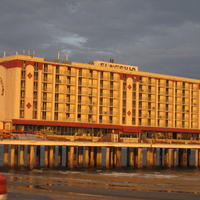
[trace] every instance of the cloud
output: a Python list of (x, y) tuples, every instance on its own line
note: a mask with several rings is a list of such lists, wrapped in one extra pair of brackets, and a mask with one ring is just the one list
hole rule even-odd
[(71, 61), (80, 62), (87, 62), (90, 60), (100, 60), (109, 61), (110, 58), (114, 58), (115, 62), (140, 66), (138, 70), (188, 77), (195, 78), (199, 78), (200, 52), (199, 36), (200, 28), (200, 14), (199, 10), (200, 4), (200, 0), (193, 0), (189, 1), (183, 0), (170, 0), (166, 1), (162, 0), (145, 0), (141, 1), (135, 0), (103, 0), (99, 1), (87, 0), (76, 0), (72, 1), (68, 0), (46, 0), (42, 1), (36, 0), (8, 0), (1, 3), (0, 11), (0, 24), (2, 28), (0, 34), (1, 41), (0, 46), (0, 50), (11, 52), (20, 51), (24, 49), (36, 50), (37, 56), (46, 57), (54, 59), (58, 52), (69, 53), (69, 57)]

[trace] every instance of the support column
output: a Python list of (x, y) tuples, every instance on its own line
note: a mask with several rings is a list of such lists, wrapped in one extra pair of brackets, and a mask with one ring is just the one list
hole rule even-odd
[(34, 152), (35, 154), (34, 150), (35, 150), (33, 145), (29, 146), (28, 145), (29, 151), (29, 167), (31, 170), (34, 169)]
[(143, 166), (143, 161), (142, 163), (143, 158), (142, 151), (143, 153), (143, 149), (142, 148), (138, 148), (138, 168), (142, 168)]
[(164, 151), (164, 166), (167, 167), (168, 167), (168, 149), (165, 148)]
[(77, 147), (74, 147), (73, 161), (73, 166), (76, 167), (77, 163), (76, 164), (77, 160), (76, 157), (77, 159)]
[(24, 148), (25, 150), (24, 145), (20, 145), (20, 162), (19, 160), (20, 164), (20, 167), (24, 167)]
[(156, 167), (157, 165), (157, 149), (155, 147), (153, 150), (153, 166)]
[(195, 167), (199, 167), (199, 162), (200, 164), (199, 159), (199, 149), (195, 149)]
[(44, 155), (44, 167), (46, 167), (47, 168), (49, 164), (49, 146), (45, 146)]
[(78, 166), (81, 167), (83, 166), (83, 147), (78, 147)]
[(14, 166), (18, 166), (18, 145), (15, 145), (15, 149), (14, 162)]
[(187, 149), (186, 151), (187, 157), (187, 166), (191, 166), (191, 149)]
[(62, 166), (62, 156), (63, 158), (62, 153), (62, 146), (58, 146), (58, 166)]
[(121, 168), (122, 163), (121, 160), (121, 147), (116, 147), (116, 166), (117, 168)]
[(40, 163), (40, 152), (41, 146), (36, 146), (36, 166), (41, 166)]
[(153, 159), (152, 161), (153, 157), (152, 152), (152, 148), (147, 148), (147, 158), (146, 156), (147, 160), (147, 167), (152, 167)]
[(68, 167), (71, 169), (75, 168), (74, 167), (74, 148), (76, 147), (69, 147), (68, 156)]
[(96, 161), (97, 165), (95, 166), (100, 167), (101, 167), (102, 161), (102, 147), (97, 147), (96, 157)]
[(113, 168), (114, 166), (114, 147), (111, 147), (110, 150), (110, 168)]
[(9, 146), (8, 145), (4, 145), (4, 167), (7, 167), (8, 165), (8, 159), (9, 161), (8, 154)]
[(14, 167), (15, 163), (15, 145), (11, 145), (10, 159), (10, 166), (13, 167)]
[(129, 161), (129, 166), (130, 168), (134, 168), (135, 161), (135, 157), (134, 148), (131, 147), (127, 149), (128, 152), (127, 161)]
[(115, 169), (116, 167), (116, 161), (117, 163), (116, 159), (117, 161), (116, 154), (116, 147), (114, 147), (113, 150), (113, 165)]
[(186, 167), (187, 165), (187, 149), (183, 149), (183, 166)]
[(106, 147), (106, 168), (109, 168), (110, 166), (110, 147)]
[(55, 163), (54, 164), (55, 160), (54, 158), (55, 156), (55, 147), (54, 146), (50, 146), (49, 151), (49, 168), (53, 169), (52, 168), (54, 167)]
[(85, 147), (85, 167), (88, 167), (89, 165), (89, 147)]
[(95, 165), (95, 160), (94, 147), (90, 147), (90, 153), (89, 151), (90, 156), (89, 160), (90, 158), (90, 167), (94, 167)]
[(178, 166), (177, 160), (178, 150), (177, 148), (173, 150), (173, 166), (176, 167)]
[(160, 159), (159, 158), (160, 162), (159, 164), (161, 168), (162, 167), (163, 157), (163, 150), (164, 149), (160, 148), (160, 157), (159, 155)]
[(170, 149), (172, 148), (168, 149), (168, 165), (167, 165), (170, 169), (172, 165), (172, 149)]
[(186, 149), (179, 149), (179, 166), (185, 167), (187, 165), (186, 158), (187, 160), (186, 153)]
[(138, 166), (138, 162), (139, 164), (138, 159), (138, 148), (134, 148), (134, 155), (135, 155), (134, 159), (134, 163), (137, 168)]
[(182, 149), (178, 149), (178, 165), (179, 167), (183, 165), (182, 160)]
[(66, 155), (65, 166), (69, 168), (68, 158), (69, 156), (69, 148), (71, 147), (66, 146), (64, 154)]

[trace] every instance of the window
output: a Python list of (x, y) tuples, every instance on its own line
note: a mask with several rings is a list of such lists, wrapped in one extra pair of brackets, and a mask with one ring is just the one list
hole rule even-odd
[(47, 82), (48, 78), (47, 74), (44, 74), (44, 76), (43, 81)]
[(38, 82), (34, 82), (34, 90), (38, 90)]
[(126, 100), (123, 100), (123, 107), (126, 107)]
[(60, 83), (61, 81), (59, 79), (59, 75), (56, 75), (56, 83)]
[(22, 61), (22, 69), (25, 69), (26, 67), (26, 61)]
[(113, 99), (110, 99), (110, 106), (113, 106)]
[(113, 97), (113, 90), (110, 90), (110, 97)]
[(100, 89), (100, 96), (103, 96), (103, 89)]
[(42, 119), (45, 120), (46, 120), (46, 112), (42, 112)]
[(55, 111), (58, 111), (58, 103), (55, 103)]
[(37, 109), (37, 101), (33, 101), (33, 109)]
[(25, 81), (23, 79), (21, 82), (21, 89), (25, 89)]
[(47, 93), (45, 93), (47, 92), (43, 93), (43, 100), (46, 101), (47, 99)]
[(59, 85), (57, 83), (55, 86), (55, 92), (59, 92)]
[(109, 123), (111, 123), (112, 125), (113, 121), (113, 117), (111, 115), (109, 118)]
[(100, 78), (103, 79), (103, 72), (100, 72)]
[(55, 112), (54, 115), (54, 120), (58, 120), (58, 112)]
[(56, 68), (56, 73), (59, 73), (60, 71), (60, 66), (57, 65)]
[(78, 105), (78, 112), (81, 112), (81, 105)]
[(34, 70), (37, 71), (38, 71), (38, 62), (35, 62), (34, 65)]
[(93, 70), (89, 70), (89, 75), (90, 73), (89, 77), (93, 77)]
[(123, 83), (123, 90), (126, 90), (126, 83)]
[(123, 81), (126, 81), (126, 76), (127, 78), (126, 74), (123, 74)]
[(100, 87), (103, 87), (103, 80), (100, 80)]
[(109, 109), (110, 115), (113, 115), (113, 108), (111, 106)]
[(20, 118), (24, 118), (24, 110), (20, 110)]
[(48, 64), (44, 64), (44, 72), (48, 72)]
[(24, 106), (25, 101), (24, 100), (20, 100), (20, 109), (21, 107), (23, 110)]
[(33, 96), (34, 99), (37, 99), (37, 93), (38, 92), (34, 91)]
[(81, 96), (78, 96), (78, 103), (81, 103)]
[(133, 84), (133, 91), (136, 91), (136, 84)]
[(99, 116), (99, 123), (102, 123), (103, 119), (102, 121), (102, 116)]
[(23, 90), (21, 90), (21, 98), (25, 98), (25, 91)]
[(37, 119), (37, 111), (33, 111), (33, 119)]
[(34, 80), (38, 80), (38, 72), (34, 72)]
[(43, 106), (42, 109), (45, 110), (47, 109), (47, 103), (45, 102), (43, 102)]
[(122, 124), (126, 124), (126, 117), (123, 117), (122, 120)]
[(113, 86), (114, 84), (111, 80), (110, 84), (110, 88), (113, 89)]
[(111, 72), (110, 75), (110, 80), (113, 80), (114, 78), (114, 73)]
[(103, 112), (103, 107), (101, 105), (99, 108), (99, 113), (102, 114)]
[(59, 94), (56, 93), (55, 96), (55, 101), (59, 101)]
[(122, 113), (125, 117), (126, 115), (126, 108), (123, 108), (122, 111)]
[(103, 105), (103, 98), (100, 98), (100, 105)]
[(82, 76), (82, 69), (79, 69), (79, 76)]
[(123, 91), (123, 98), (126, 98), (126, 91)]
[(82, 78), (78, 78), (78, 84), (81, 85), (82, 85)]
[(25, 75), (26, 73), (23, 69), (21, 72), (21, 79), (25, 79)]

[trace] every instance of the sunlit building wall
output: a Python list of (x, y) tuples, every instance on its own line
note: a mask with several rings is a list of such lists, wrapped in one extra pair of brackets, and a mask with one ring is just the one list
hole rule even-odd
[(57, 132), (68, 134), (68, 128), (75, 129), (71, 132), (85, 132), (87, 128), (105, 129), (110, 131), (133, 132), (144, 130), (187, 132), (198, 132), (200, 127), (199, 124), (199, 88), (200, 80), (151, 73), (138, 71), (138, 67), (110, 62), (92, 61), (87, 64), (71, 62), (49, 61), (45, 59), (32, 56), (12, 55), (14, 56), (4, 57), (0, 58), (0, 129), (14, 129), (23, 130), (27, 127), (34, 131), (40, 129), (40, 127), (56, 127)]

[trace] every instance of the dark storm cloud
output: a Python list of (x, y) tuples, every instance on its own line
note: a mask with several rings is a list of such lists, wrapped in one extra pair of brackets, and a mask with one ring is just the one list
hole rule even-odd
[(200, 78), (199, 67), (200, 61), (199, 57), (200, 49), (199, 35), (200, 31), (200, 14), (199, 10), (200, 4), (200, 0), (142, 0), (103, 0), (99, 1), (95, 0), (42, 0), (7, 0), (2, 3), (0, 9), (0, 23), (1, 27), (0, 38), (0, 48), (3, 56), (3, 51), (12, 52), (19, 51), (19, 54), (23, 49), (30, 50), (35, 50), (38, 56), (55, 59), (58, 51), (64, 54), (69, 54), (70, 61), (81, 62), (87, 62), (90, 60), (102, 60), (109, 61), (109, 58), (114, 58), (115, 62), (139, 66), (140, 71), (144, 71), (196, 78)]

